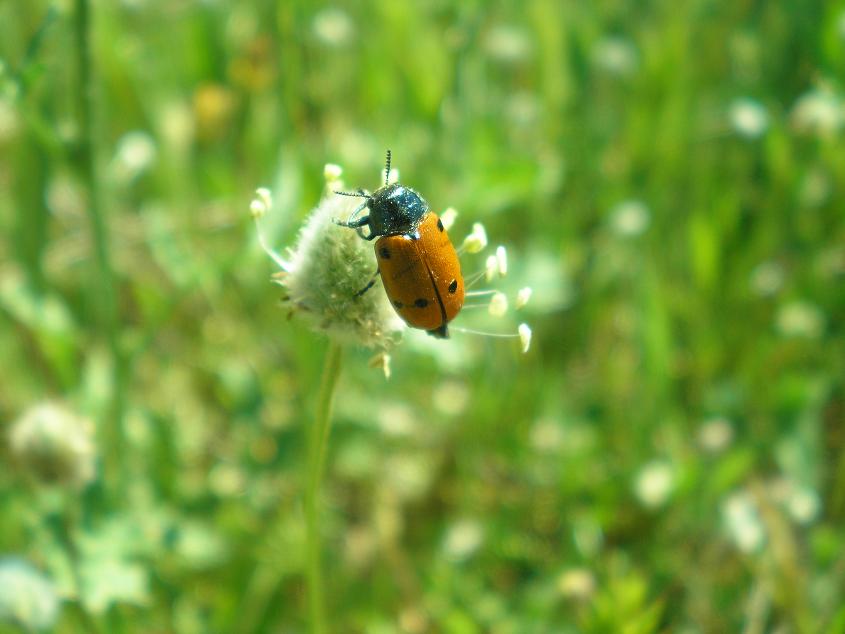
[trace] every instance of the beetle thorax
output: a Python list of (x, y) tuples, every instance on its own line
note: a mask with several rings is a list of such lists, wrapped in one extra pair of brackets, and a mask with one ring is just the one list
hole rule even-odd
[(395, 183), (381, 188), (373, 194), (368, 204), (370, 220), (370, 228), (373, 234), (382, 236), (412, 233), (416, 228), (429, 208), (427, 203), (416, 191)]

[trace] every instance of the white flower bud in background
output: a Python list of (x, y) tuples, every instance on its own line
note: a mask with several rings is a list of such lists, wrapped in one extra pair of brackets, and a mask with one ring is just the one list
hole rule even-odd
[[(361, 239), (356, 232), (335, 224), (335, 220), (346, 220), (361, 203), (360, 199), (337, 195), (328, 189), (323, 198), (307, 219), (300, 231), (295, 247), (289, 251), (289, 259), (283, 259), (265, 243), (259, 227), (259, 238), (265, 251), (283, 271), (277, 282), (286, 289), (288, 306), (315, 330), (343, 343), (356, 343), (369, 347), (385, 350), (395, 345), (405, 327), (404, 322), (396, 315), (383, 292), (375, 289), (359, 294), (371, 281), (379, 283), (374, 277), (377, 267), (371, 243)], [(341, 167), (328, 164), (324, 170), (328, 187), (334, 187), (339, 181)]]
[(768, 128), (769, 122), (768, 114), (764, 106), (755, 100), (748, 98), (742, 98), (734, 101), (730, 108), (729, 116), (732, 127), (738, 134), (748, 139), (754, 139), (758, 138), (764, 134)]
[(527, 324), (523, 323), (518, 326), (518, 334), (521, 344), (521, 348), (523, 353), (527, 353), (530, 347), (531, 340), (532, 336), (532, 330)]
[(250, 204), (250, 211), (253, 219), (258, 219), (262, 217), (267, 213), (268, 209), (264, 202), (259, 199), (253, 199)]
[(624, 38), (611, 36), (599, 40), (594, 46), (592, 52), (592, 60), (599, 69), (617, 77), (627, 77), (636, 72), (639, 63), (637, 51), (633, 44)]
[(487, 257), (485, 264), (485, 269), (484, 273), (485, 281), (489, 282), (493, 280), (496, 275), (498, 268), (498, 262), (494, 254)]
[(615, 206), (611, 212), (610, 219), (610, 224), (613, 231), (620, 237), (635, 237), (640, 235), (647, 229), (650, 222), (650, 213), (648, 208), (642, 201), (636, 200), (628, 200), (622, 202)]
[(533, 292), (530, 286), (519, 289), (515, 303), (515, 308), (518, 310), (525, 306), (529, 301)]
[(455, 561), (461, 561), (470, 557), (482, 546), (484, 537), (483, 528), (481, 524), (473, 520), (466, 519), (459, 520), (450, 526), (445, 536), (443, 548), (448, 557)]
[(441, 223), (443, 224), (445, 230), (448, 231), (452, 228), (457, 217), (458, 213), (453, 207), (448, 207), (450, 208), (445, 209), (440, 216)]
[(13, 623), (28, 632), (51, 629), (55, 624), (59, 611), (59, 600), (55, 586), (51, 580), (26, 561), (16, 557), (7, 557), (0, 560), (0, 623)]
[(496, 250), (496, 254), (495, 254), (497, 265), (497, 270), (500, 277), (506, 276), (507, 272), (507, 255), (506, 250), (504, 246), (499, 246)]
[(592, 572), (585, 568), (574, 568), (564, 572), (558, 577), (556, 585), (561, 595), (568, 599), (583, 600), (587, 600), (595, 593), (596, 587), (596, 582), (595, 577)]
[(467, 253), (477, 253), (481, 251), (487, 246), (488, 242), (485, 227), (480, 223), (474, 223), (472, 231), (464, 240), (462, 247)]
[(698, 430), (697, 438), (699, 446), (706, 452), (715, 454), (724, 450), (729, 446), (733, 439), (734, 435), (734, 431), (730, 421), (727, 418), (718, 417), (706, 420)]
[(776, 325), (782, 336), (800, 338), (817, 339), (823, 335), (826, 321), (824, 313), (815, 305), (806, 301), (796, 300), (783, 305), (778, 311), (776, 319)]
[(15, 458), (30, 475), (43, 482), (71, 488), (81, 488), (94, 479), (96, 455), (93, 440), (93, 426), (89, 420), (82, 418), (60, 405), (52, 403), (42, 403), (29, 409), (13, 424), (10, 433), (10, 447)]
[(349, 42), (355, 34), (355, 27), (353, 22), (349, 15), (341, 9), (333, 7), (328, 7), (315, 14), (312, 25), (312, 29), (314, 34), (320, 42), (330, 47), (340, 47)]
[(722, 507), (723, 520), (728, 534), (739, 550), (745, 553), (751, 553), (759, 550), (766, 540), (766, 534), (756, 505), (750, 495), (745, 490), (733, 494), (723, 502)]
[(331, 185), (339, 181), (340, 181), (343, 172), (342, 167), (336, 164), (329, 163), (324, 166), (324, 178), (327, 185)]
[(674, 473), (671, 465), (663, 461), (653, 461), (644, 466), (637, 475), (635, 483), (635, 493), (640, 502), (647, 508), (654, 509), (664, 505), (669, 498), (674, 488)]
[(261, 188), (256, 189), (256, 194), (257, 198), (263, 205), (266, 211), (272, 209), (273, 205), (272, 195), (270, 189), (263, 187), (259, 187)]
[(791, 120), (795, 129), (802, 133), (812, 134), (824, 138), (830, 138), (845, 127), (845, 97), (828, 84), (823, 84), (807, 92), (798, 99), (791, 113)]
[(155, 142), (151, 136), (145, 131), (133, 131), (125, 134), (118, 142), (116, 152), (111, 165), (111, 172), (116, 181), (123, 183), (129, 182), (151, 167), (156, 160), (157, 150)]
[(506, 295), (500, 292), (497, 292), (493, 294), (488, 307), (489, 314), (496, 317), (500, 317), (506, 314), (508, 306), (508, 301)]

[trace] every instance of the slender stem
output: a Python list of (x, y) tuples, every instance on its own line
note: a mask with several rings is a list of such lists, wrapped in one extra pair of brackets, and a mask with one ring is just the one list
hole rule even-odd
[(74, 44), (78, 77), (77, 102), (77, 114), (79, 118), (79, 139), (76, 158), (87, 193), (87, 209), (95, 252), (97, 271), (94, 299), (95, 317), (106, 336), (113, 367), (114, 379), (111, 398), (110, 426), (107, 431), (109, 452), (103, 452), (108, 458), (106, 469), (106, 480), (118, 486), (122, 480), (123, 466), (123, 418), (126, 368), (119, 339), (119, 322), (115, 290), (114, 274), (109, 251), (107, 222), (102, 208), (96, 158), (94, 69), (91, 51), (91, 13), (90, 0), (75, 0)]
[(308, 454), (308, 474), (305, 495), (305, 507), (307, 538), (307, 577), (310, 631), (316, 634), (323, 634), (326, 630), (324, 591), (321, 563), (321, 542), (318, 500), (328, 444), (331, 422), (331, 413), (334, 393), (341, 366), (342, 350), (340, 344), (331, 341), (326, 355), (314, 423), (310, 431)]
[(80, 554), (73, 536), (73, 527), (77, 522), (78, 509), (70, 509), (66, 507), (71, 502), (67, 500), (65, 508), (48, 518), (48, 524), (53, 526), (57, 539), (63, 550), (69, 566), (75, 589), (75, 597), (70, 604), (73, 608), (77, 619), (83, 631), (97, 634), (101, 632), (101, 628), (93, 616), (88, 611), (83, 600), (83, 582), (81, 574)]

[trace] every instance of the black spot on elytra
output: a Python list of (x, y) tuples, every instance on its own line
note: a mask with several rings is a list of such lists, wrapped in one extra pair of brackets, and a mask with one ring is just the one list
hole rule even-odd
[(458, 283), (456, 279), (453, 279), (449, 285), (448, 290), (450, 294), (454, 294), (457, 290), (458, 286)]
[(395, 300), (393, 303), (395, 307), (395, 308), (400, 309), (404, 307), (404, 305), (401, 301)]
[(419, 308), (425, 308), (428, 304), (429, 303), (427, 299), (423, 298), (419, 298), (415, 300), (414, 305)]
[(437, 223), (437, 227), (440, 232), (443, 232), (444, 230), (444, 226), (441, 219), (439, 218), (438, 217)]
[(379, 252), (381, 258), (386, 259), (390, 259), (391, 255), (389, 249), (385, 247), (382, 247)]

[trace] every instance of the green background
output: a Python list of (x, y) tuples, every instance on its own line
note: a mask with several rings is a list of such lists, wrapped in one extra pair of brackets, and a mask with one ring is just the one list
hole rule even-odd
[[(535, 287), (531, 305), (499, 323), (469, 310), (457, 323), (507, 333), (524, 320), (534, 328), (533, 349), (524, 358), (513, 341), (456, 335), (444, 342), (414, 334), (393, 351), (392, 379), (368, 367), (369, 350), (349, 349), (338, 390), (323, 499), (328, 610), (333, 632), (604, 632), (845, 631), (845, 338), (845, 144), (845, 2), (792, 1), (402, 2), (170, 2), (128, 0), (91, 6), (89, 78), (80, 72), (76, 3), (0, 1), (0, 431), (43, 400), (60, 400), (97, 423), (98, 479), (80, 495), (35, 486), (0, 452), (0, 553), (24, 556), (54, 580), (66, 595), (55, 632), (86, 631), (86, 620), (114, 632), (305, 632), (302, 496), (306, 432), (313, 413), (326, 342), (285, 312), (247, 211), (255, 186), (270, 186), (277, 202), (264, 223), (271, 243), (283, 249), (322, 193), (324, 163), (340, 163), (348, 185), (374, 188), (388, 146), (404, 182), (423, 193), (434, 209), (457, 208), (456, 241), (482, 221), (493, 244), (508, 246), (511, 271), (495, 288)], [(68, 550), (51, 527), (64, 512), (86, 576), (79, 604), (67, 570)], [(464, 258), (466, 272), (483, 267), (483, 255)], [(760, 539), (742, 543), (743, 525)]]

